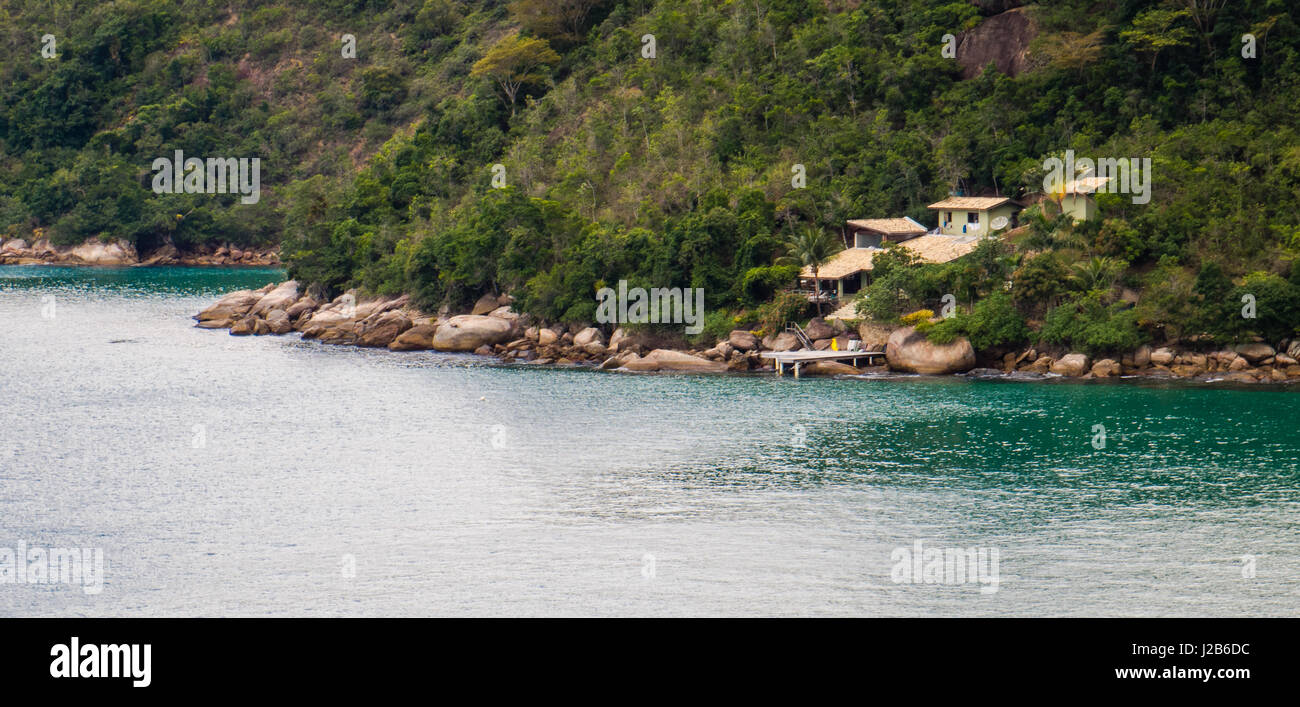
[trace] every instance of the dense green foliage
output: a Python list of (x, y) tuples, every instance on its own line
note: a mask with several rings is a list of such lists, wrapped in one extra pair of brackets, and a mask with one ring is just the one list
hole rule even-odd
[(980, 300), (969, 314), (959, 310), (933, 327), (928, 334), (928, 338), (936, 343), (947, 344), (959, 336), (966, 336), (977, 350), (985, 350), (997, 347), (1021, 344), (1028, 339), (1030, 333), (1024, 319), (1007, 294), (998, 292)]
[[(1300, 22), (1285, 0), (1207, 3), (1065, 0), (1027, 7), (1037, 29), (1028, 70), (1013, 78), (990, 69), (964, 80), (958, 63), (941, 56), (942, 38), (987, 22), (973, 3), (947, 0), (634, 0), (353, 2), (47, 2), (7, 3), (0, 68), (0, 227), (13, 235), (42, 227), (63, 243), (101, 234), (150, 243), (283, 239), (292, 274), (329, 288), (412, 293), (426, 306), (466, 304), (485, 291), (511, 291), (527, 311), (551, 320), (591, 320), (596, 289), (627, 279), (630, 286), (703, 287), (709, 311), (754, 309), (789, 284), (786, 237), (811, 224), (843, 238), (846, 218), (905, 216), (933, 224), (925, 205), (954, 191), (1022, 196), (1041, 190), (1044, 158), (1072, 149), (1081, 156), (1151, 157), (1154, 171), (1151, 203), (1135, 205), (1126, 195), (1099, 195), (1100, 218), (1076, 225), (1036, 208), (1011, 240), (939, 267), (881, 255), (859, 312), (888, 321), (954, 294), (964, 313), (937, 329), (1005, 343), (1019, 336), (1008, 303), (1050, 342), (1098, 350), (1143, 340), (1203, 334), (1221, 340), (1294, 334), (1300, 247)], [(221, 196), (155, 195), (147, 190), (149, 161), (178, 147), (193, 155), (261, 156), (269, 193), (254, 207)], [(59, 38), (59, 59), (41, 59), (39, 37), (48, 30)], [(357, 34), (358, 59), (340, 58), (338, 37)], [(1256, 35), (1257, 57), (1242, 58), (1240, 37)], [(1242, 295), (1256, 297), (1258, 317), (1241, 317)], [(792, 186), (797, 164), (806, 170), (806, 189)]]

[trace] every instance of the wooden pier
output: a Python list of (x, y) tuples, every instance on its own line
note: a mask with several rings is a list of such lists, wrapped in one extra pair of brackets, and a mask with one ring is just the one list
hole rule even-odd
[(783, 375), (786, 366), (792, 365), (795, 379), (799, 378), (801, 364), (831, 360), (845, 360), (853, 362), (862, 358), (866, 358), (869, 366), (873, 357), (882, 357), (886, 354), (881, 351), (831, 351), (800, 350), (781, 352), (764, 352), (760, 354), (762, 358), (775, 360), (777, 376)]

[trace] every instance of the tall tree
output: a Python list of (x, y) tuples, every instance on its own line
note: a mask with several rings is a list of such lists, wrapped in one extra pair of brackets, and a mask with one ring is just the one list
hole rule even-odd
[(1120, 33), (1120, 37), (1134, 46), (1137, 52), (1151, 55), (1151, 69), (1154, 70), (1156, 60), (1160, 52), (1168, 48), (1185, 45), (1190, 36), (1190, 32), (1187, 28), (1175, 25), (1178, 21), (1189, 16), (1189, 10), (1152, 9), (1144, 12), (1136, 17), (1131, 28)]
[(494, 80), (500, 88), (513, 116), (515, 111), (518, 93), (524, 85), (541, 81), (546, 77), (541, 68), (557, 63), (561, 58), (549, 45), (546, 40), (534, 38), (522, 38), (516, 33), (507, 36), (497, 43), (479, 60), (472, 66), (471, 75), (475, 77), (487, 76)]

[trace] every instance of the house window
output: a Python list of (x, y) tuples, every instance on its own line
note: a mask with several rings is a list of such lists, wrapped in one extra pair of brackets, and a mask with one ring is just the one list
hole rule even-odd
[(952, 220), (952, 212), (944, 212), (944, 224), (951, 224)]
[(972, 211), (967, 213), (967, 219), (968, 223), (973, 224), (979, 224), (979, 212)]

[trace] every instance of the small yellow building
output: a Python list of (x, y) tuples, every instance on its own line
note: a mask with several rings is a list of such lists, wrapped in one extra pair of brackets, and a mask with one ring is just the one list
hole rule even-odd
[(987, 236), (994, 232), (1014, 225), (1013, 221), (1020, 207), (1008, 197), (975, 197), (953, 196), (926, 207), (938, 212), (938, 231), (942, 234), (952, 236)]
[(1096, 202), (1091, 195), (1100, 190), (1110, 181), (1110, 177), (1097, 177), (1093, 176), (1076, 180), (1066, 184), (1063, 191), (1060, 195), (1060, 205), (1063, 213), (1070, 215), (1074, 222), (1087, 220), (1095, 216), (1097, 212)]

